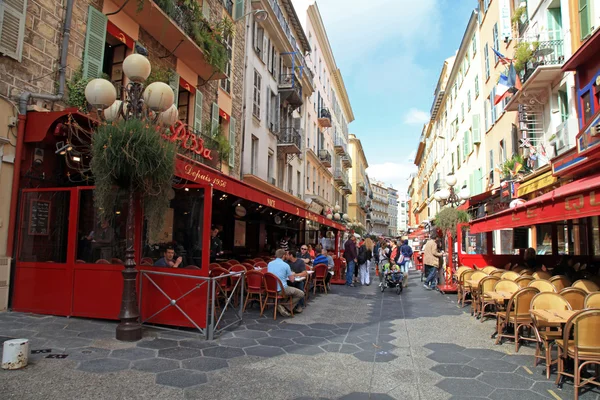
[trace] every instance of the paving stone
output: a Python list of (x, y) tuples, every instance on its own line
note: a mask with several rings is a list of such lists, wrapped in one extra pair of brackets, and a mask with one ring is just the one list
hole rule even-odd
[(281, 329), (281, 330), (274, 331), (269, 333), (269, 336), (279, 338), (284, 338), (291, 339), (304, 336), (303, 334), (298, 331)]
[(152, 358), (156, 357), (156, 350), (141, 348), (134, 347), (134, 348), (123, 349), (113, 350), (110, 356), (112, 358), (117, 358), (132, 361), (144, 359)]
[(273, 337), (268, 337), (266, 338), (258, 339), (255, 341), (262, 345), (277, 347), (283, 347), (291, 345), (295, 343), (290, 339)]
[(202, 355), (202, 351), (200, 349), (196, 349), (184, 347), (175, 347), (173, 348), (162, 349), (158, 351), (158, 356), (163, 358), (179, 360), (183, 360), (198, 357)]
[(437, 351), (433, 353), (426, 356), (428, 358), (439, 363), (446, 364), (466, 364), (473, 360), (473, 358), (461, 353), (457, 353), (441, 351)]
[(251, 356), (268, 357), (273, 357), (280, 356), (285, 354), (284, 350), (278, 347), (266, 346), (261, 345), (252, 347), (245, 349), (246, 354)]
[(360, 337), (356, 336), (348, 336), (344, 338), (344, 343), (355, 344), (361, 343), (364, 342)]
[(505, 355), (502, 359), (505, 361), (513, 363), (517, 365), (532, 366), (534, 363), (534, 356), (532, 355), (525, 355), (515, 354), (513, 355)]
[(187, 369), (200, 371), (207, 372), (229, 367), (228, 361), (219, 358), (205, 357), (199, 357), (188, 360), (182, 361), (182, 366)]
[(397, 339), (396, 337), (388, 334), (381, 334), (377, 336), (377, 341), (378, 343), (385, 342), (389, 342)]
[(269, 334), (265, 332), (261, 331), (257, 331), (249, 329), (246, 329), (248, 330), (234, 332), (234, 336), (237, 337), (242, 338), (257, 339), (267, 337), (269, 336)]
[(333, 353), (338, 353), (341, 347), (341, 345), (336, 343), (332, 343), (328, 344), (322, 345), (320, 346), (324, 351), (328, 352)]
[(501, 359), (506, 356), (506, 354), (498, 351), (486, 349), (466, 349), (461, 353), (470, 357), (478, 359)]
[(430, 343), (422, 347), (424, 347), (433, 351), (459, 352), (463, 352), (466, 348), (452, 343)]
[(241, 349), (232, 347), (218, 346), (220, 347), (215, 347), (204, 349), (202, 350), (202, 354), (206, 357), (214, 357), (218, 358), (227, 359), (244, 356), (245, 352)]
[(111, 339), (115, 338), (115, 332), (113, 331), (108, 331), (100, 329), (95, 329), (97, 330), (90, 331), (78, 332), (77, 336), (81, 338), (94, 339)]
[(206, 374), (199, 372), (187, 370), (176, 370), (172, 371), (162, 372), (156, 375), (156, 383), (161, 385), (170, 386), (181, 388), (186, 388), (197, 385), (203, 384), (207, 382)]
[(312, 329), (327, 330), (335, 329), (337, 326), (333, 324), (317, 323), (311, 323), (313, 324), (308, 324)]
[(315, 329), (312, 329), (308, 330), (302, 332), (306, 336), (311, 336), (327, 338), (328, 337), (335, 336), (331, 331), (325, 330)]
[(345, 336), (348, 334), (349, 330), (345, 328), (337, 328), (335, 329), (331, 329), (332, 333), (333, 333), (337, 335), (341, 335)]
[(438, 364), (430, 369), (444, 377), (469, 378), (474, 378), (483, 373), (478, 369), (467, 365), (445, 364)]
[(494, 391), (494, 388), (482, 382), (472, 379), (450, 378), (446, 378), (436, 384), (437, 387), (452, 395), (469, 396), (487, 396)]
[(531, 388), (534, 383), (534, 381), (523, 376), (512, 373), (488, 372), (483, 372), (477, 379), (488, 384), (497, 388), (505, 388), (520, 389), (527, 390)]
[(305, 337), (301, 337), (293, 339), (291, 340), (295, 343), (301, 345), (319, 345), (329, 343), (328, 339), (317, 337), (311, 336), (307, 336)]
[[(202, 339), (187, 339), (179, 341), (179, 345), (182, 347), (192, 348), (197, 349), (203, 349), (215, 347), (218, 347), (219, 345), (220, 344), (215, 341), (210, 341)], [(172, 347), (174, 346), (170, 346), (168, 347)]]
[(375, 362), (388, 362), (398, 358), (397, 356), (390, 352), (386, 351), (380, 351), (376, 352)]
[(353, 356), (362, 361), (369, 362), (374, 362), (375, 358), (375, 351), (363, 351), (365, 350), (354, 353)]
[(258, 344), (256, 340), (252, 339), (240, 338), (227, 338), (229, 339), (224, 339), (220, 341), (221, 344), (225, 346), (242, 348), (247, 347), (254, 346)]
[(77, 348), (90, 347), (92, 343), (92, 340), (74, 337), (72, 338), (54, 338), (49, 340), (46, 344), (47, 347), (52, 348), (72, 349)]
[(517, 365), (508, 362), (503, 360), (477, 359), (475, 359), (468, 363), (471, 366), (479, 369), (486, 372), (513, 372), (517, 369)]
[(87, 372), (99, 373), (103, 373), (116, 372), (124, 370), (129, 369), (130, 362), (126, 360), (106, 358), (99, 358), (101, 359), (96, 359), (84, 361), (80, 363), (77, 369)]
[(342, 344), (339, 352), (345, 354), (353, 354), (358, 352), (362, 349), (357, 346), (352, 344)]
[(152, 340), (147, 340), (141, 341), (137, 343), (137, 347), (152, 349), (163, 349), (170, 348), (178, 346), (178, 341), (169, 339), (154, 339)]
[(341, 397), (340, 396), (339, 400), (396, 400), (387, 394), (375, 393), (355, 392)]
[(283, 349), (289, 354), (307, 355), (311, 356), (324, 353), (325, 351), (319, 347), (318, 346), (296, 345), (291, 345), (293, 346), (288, 346)]
[(279, 327), (272, 325), (264, 325), (258, 324), (253, 326), (252, 326), (251, 330), (257, 331), (261, 331), (268, 332), (274, 331), (279, 329)]
[(488, 396), (493, 400), (537, 400), (546, 399), (550, 396), (543, 396), (537, 393), (527, 390), (503, 389), (498, 389)]
[[(82, 348), (74, 349), (68, 351), (68, 359), (73, 360), (82, 361), (108, 357), (110, 350), (100, 348), (92, 347), (86, 347)], [(44, 357), (48, 354), (42, 353)]]
[(179, 362), (175, 360), (166, 359), (162, 358), (154, 358), (148, 359), (140, 360), (133, 362), (132, 369), (139, 370), (139, 371), (156, 373), (168, 371), (181, 368)]

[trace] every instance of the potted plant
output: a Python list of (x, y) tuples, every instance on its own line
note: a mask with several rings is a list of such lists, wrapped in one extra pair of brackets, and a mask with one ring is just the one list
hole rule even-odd
[(534, 60), (534, 55), (539, 47), (539, 41), (529, 42), (523, 41), (518, 44), (515, 50), (514, 62), (514, 66), (517, 73), (522, 72), (526, 67), (529, 62)]
[(467, 212), (463, 210), (459, 210), (453, 207), (445, 207), (436, 214), (434, 222), (435, 227), (439, 228), (444, 232), (451, 233), (455, 238), (457, 230), (457, 225), (467, 223), (470, 221), (470, 216)]
[(518, 154), (513, 154), (513, 156), (502, 164), (501, 173), (502, 171), (502, 177), (504, 180), (509, 179), (515, 176), (525, 165), (525, 161), (522, 155)]

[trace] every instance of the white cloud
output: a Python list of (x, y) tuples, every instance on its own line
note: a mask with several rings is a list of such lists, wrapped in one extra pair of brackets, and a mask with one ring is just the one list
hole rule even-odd
[(430, 120), (430, 114), (425, 111), (420, 110), (415, 108), (411, 108), (406, 114), (404, 118), (404, 123), (411, 125), (422, 125)]
[(382, 181), (387, 184), (391, 185), (401, 193), (407, 193), (409, 182), (409, 177), (411, 173), (416, 172), (416, 167), (411, 160), (414, 159), (415, 153), (414, 151), (405, 158), (407, 159), (399, 162), (389, 162), (370, 165), (367, 170), (370, 180), (375, 180)]

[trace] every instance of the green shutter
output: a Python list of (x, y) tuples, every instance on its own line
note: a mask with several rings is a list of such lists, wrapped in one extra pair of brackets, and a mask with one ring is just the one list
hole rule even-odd
[(0, 5), (0, 53), (17, 60), (21, 63), (22, 57), (22, 52), (24, 39), (27, 4), (27, 0), (4, 0)]
[(475, 177), (474, 188), (470, 189), (471, 193), (471, 195), (478, 194), (483, 192), (483, 175), (482, 168), (478, 168), (475, 172)]
[(208, 0), (203, 0), (202, 5), (202, 14), (203, 16), (206, 20), (210, 20), (210, 6), (208, 2)]
[(97, 78), (101, 76), (103, 68), (105, 44), (106, 40), (107, 18), (104, 14), (93, 7), (89, 5), (88, 10), (87, 28), (83, 62), (83, 78)]
[(178, 107), (178, 98), (179, 92), (178, 94), (179, 88), (179, 74), (172, 70), (169, 79), (169, 85), (173, 91), (174, 93), (174, 103), (175, 107)]
[(217, 104), (213, 102), (212, 106), (211, 115), (211, 135), (215, 135), (219, 127), (219, 108)]
[(236, 0), (235, 3), (234, 7), (233, 16), (234, 21), (244, 16), (244, 12), (245, 0)]
[(194, 129), (198, 132), (202, 132), (202, 120), (203, 98), (203, 94), (200, 90), (196, 90), (195, 96), (195, 100), (194, 123)]
[(476, 75), (475, 80), (475, 85), (474, 83), (475, 91), (475, 97), (476, 99), (479, 95), (479, 84), (478, 75)]
[(469, 135), (469, 131), (465, 131), (463, 137), (463, 159), (465, 159), (466, 160), (470, 152), (469, 149), (470, 142)]
[(472, 172), (469, 176), (469, 181), (467, 185), (468, 190), (473, 194), (473, 192), (475, 189), (475, 174), (473, 173)]
[(590, 17), (590, 8), (588, 4), (589, 0), (579, 0), (579, 10), (580, 32), (580, 39), (582, 40), (588, 36), (591, 30)]
[(235, 164), (235, 154), (236, 136), (235, 132), (236, 126), (236, 122), (235, 118), (231, 117), (230, 119), (229, 130), (229, 145), (230, 149), (229, 156), (229, 165), (232, 169), (233, 168)]
[(480, 116), (479, 114), (475, 114), (473, 115), (472, 128), (472, 143), (476, 145), (482, 144), (481, 143), (480, 122)]

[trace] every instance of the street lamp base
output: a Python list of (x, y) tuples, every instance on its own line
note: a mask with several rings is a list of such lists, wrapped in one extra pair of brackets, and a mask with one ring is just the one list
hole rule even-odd
[(116, 339), (120, 341), (125, 341), (129, 342), (138, 341), (142, 339), (142, 325), (138, 322), (121, 322), (116, 329)]

